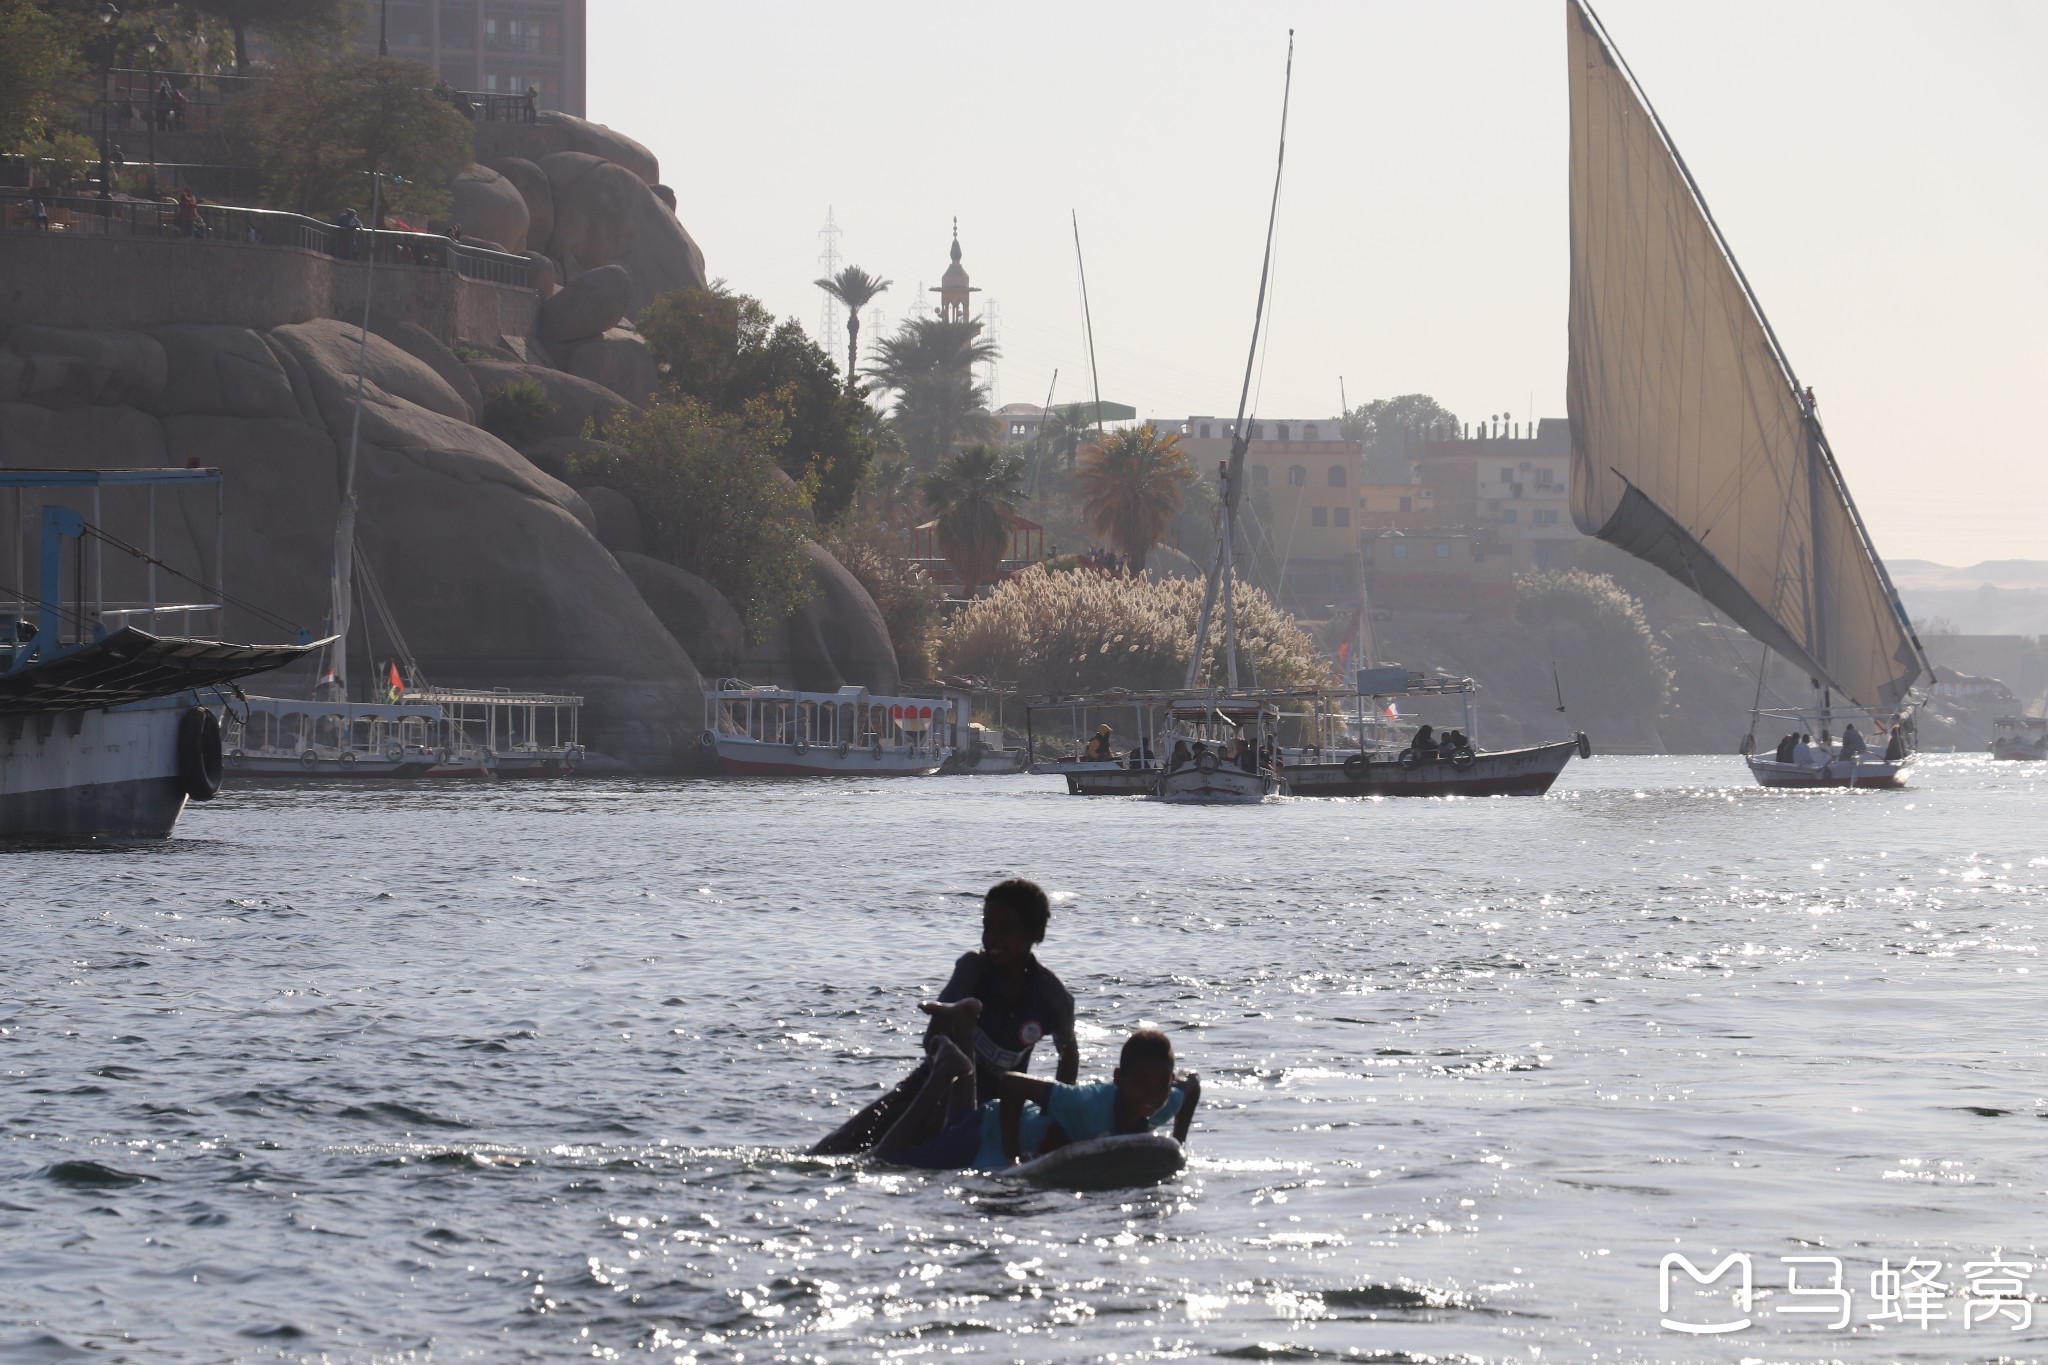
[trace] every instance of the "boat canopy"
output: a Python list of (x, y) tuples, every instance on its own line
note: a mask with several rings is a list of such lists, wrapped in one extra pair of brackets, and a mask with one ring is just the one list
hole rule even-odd
[(1862, 708), (1896, 709), (1928, 666), (1898, 597), (1868, 537), (1813, 408), (1676, 147), (1583, 0), (1566, 0), (1571, 117), (1570, 200), (1571, 270), (1567, 393), (1572, 435), (1571, 499), (1578, 528), (1663, 569), (1804, 671)]
[(222, 684), (294, 663), (320, 644), (245, 645), (193, 639), (157, 637), (134, 627), (126, 627), (46, 661), (0, 674), (0, 716), (71, 711), (113, 706)]

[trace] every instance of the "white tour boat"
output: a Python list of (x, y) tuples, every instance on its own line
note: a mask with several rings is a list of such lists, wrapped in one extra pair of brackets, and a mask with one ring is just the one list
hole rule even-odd
[(727, 776), (924, 776), (936, 773), (954, 752), (945, 739), (953, 724), (953, 702), (942, 698), (872, 695), (866, 688), (849, 685), (832, 692), (806, 692), (728, 680), (705, 692), (705, 726), (699, 744), (715, 752)]
[(2005, 716), (1995, 720), (1996, 731), (1990, 745), (1990, 753), (1995, 760), (2048, 760), (2048, 720), (2038, 716)]
[(1280, 712), (1272, 701), (1225, 694), (1211, 697), (1181, 697), (1169, 703), (1164, 763), (1152, 795), (1161, 801), (1206, 804), (1254, 804), (1286, 793), (1285, 784), (1270, 761)]

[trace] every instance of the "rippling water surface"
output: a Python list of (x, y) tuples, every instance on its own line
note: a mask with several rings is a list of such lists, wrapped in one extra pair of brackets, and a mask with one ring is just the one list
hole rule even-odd
[[(2038, 1358), (2048, 1336), (1980, 1264), (2002, 1253), (2048, 1287), (2048, 1088), (2040, 1004), (2048, 863), (2039, 768), (1935, 755), (1904, 793), (1764, 793), (1729, 759), (1603, 759), (1574, 764), (1547, 800), (1292, 802), (1220, 811), (1068, 797), (1048, 779), (968, 778), (889, 783), (609, 783), (228, 792), (153, 849), (6, 855), (6, 953), (0, 959), (0, 1358), (849, 1360), (874, 1358), (1491, 1360)], [(905, 1071), (921, 1029), (915, 1006), (977, 937), (979, 891), (1013, 873), (1040, 878), (1057, 896), (1045, 958), (1077, 995), (1086, 1075), (1106, 1074), (1122, 1034), (1142, 1021), (1168, 1029), (1205, 1088), (1185, 1179), (1153, 1189), (1081, 1196), (802, 1157), (802, 1147)], [(1675, 1251), (1707, 1271), (1732, 1251), (1750, 1254), (1756, 1291), (1742, 1332), (1696, 1337), (1659, 1325), (1736, 1319), (1735, 1266), (1704, 1293), (1682, 1277), (1660, 1312), (1660, 1259)], [(1839, 1257), (1852, 1321), (1838, 1329), (1832, 1299), (1788, 1294), (1786, 1256)], [(1887, 1303), (1870, 1279), (1917, 1258), (1932, 1288)], [(1826, 1263), (1807, 1263), (1800, 1286), (1832, 1284)]]

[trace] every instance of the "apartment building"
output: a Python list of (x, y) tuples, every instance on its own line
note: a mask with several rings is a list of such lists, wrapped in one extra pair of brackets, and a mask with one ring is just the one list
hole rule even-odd
[(587, 116), (587, 39), (586, 0), (370, 0), (358, 45), (373, 52), (383, 40), (391, 54), (418, 60), (434, 68), (449, 85), (464, 91), (517, 95), (533, 88), (539, 108)]

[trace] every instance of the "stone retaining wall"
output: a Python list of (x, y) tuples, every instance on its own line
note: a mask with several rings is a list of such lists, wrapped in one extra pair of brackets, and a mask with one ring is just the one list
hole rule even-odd
[[(133, 328), (180, 323), (216, 323), (262, 330), (324, 318), (361, 320), (368, 266), (299, 248), (176, 238), (146, 238), (15, 231), (0, 233), (0, 333), (19, 324)], [(373, 302), (381, 319), (419, 324), (446, 344), (458, 340), (497, 344), (501, 337), (531, 337), (539, 301), (535, 291), (463, 278), (449, 271), (429, 267), (379, 265)]]

